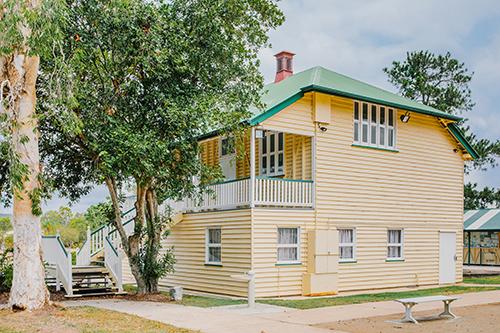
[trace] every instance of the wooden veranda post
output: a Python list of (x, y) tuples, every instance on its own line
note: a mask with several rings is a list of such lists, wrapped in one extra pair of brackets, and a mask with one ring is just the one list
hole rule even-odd
[(255, 141), (255, 127), (251, 128), (250, 150), (250, 188), (249, 192), (250, 196), (250, 208), (251, 208), (255, 207), (254, 203), (255, 180), (255, 148), (256, 148)]

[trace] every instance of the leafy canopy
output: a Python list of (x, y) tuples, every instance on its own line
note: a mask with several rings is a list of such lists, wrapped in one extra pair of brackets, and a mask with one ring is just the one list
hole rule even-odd
[(428, 51), (416, 51), (412, 52), (408, 52), (404, 61), (393, 61), (391, 68), (384, 68), (383, 70), (388, 76), (391, 83), (398, 88), (400, 93), (405, 97), (409, 98), (443, 111), (453, 114), (459, 114), (465, 111), (470, 111), (474, 106), (471, 97), (471, 91), (469, 86), (473, 73), (470, 73), (464, 64), (453, 58), (449, 52), (444, 55), (436, 55)]
[[(161, 197), (177, 198), (193, 191), (191, 176), (208, 174), (198, 159), (199, 150), (196, 138), (201, 134), (216, 128), (234, 128), (247, 116), (250, 105), (259, 105), (259, 94), (263, 84), (256, 52), (267, 43), (267, 31), (282, 23), (284, 18), (274, 2), (262, 0), (232, 0), (192, 1), (179, 0), (154, 2), (134, 0), (86, 1), (70, 1), (63, 53), (68, 75), (64, 79), (72, 89), (73, 103), (65, 105), (65, 112), (51, 113), (50, 76), (56, 68), (60, 57), (43, 63), (40, 90), (48, 102), (41, 105), (43, 109), (41, 148), (48, 176), (62, 193), (74, 199), (88, 192), (92, 185), (111, 177), (119, 182), (131, 179), (143, 184), (154, 184), (156, 189), (161, 189)], [(73, 121), (72, 131), (67, 131), (69, 119)], [(60, 114), (73, 116), (60, 118)]]

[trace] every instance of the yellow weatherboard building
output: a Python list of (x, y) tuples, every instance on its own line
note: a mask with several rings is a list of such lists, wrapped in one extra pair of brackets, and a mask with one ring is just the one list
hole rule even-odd
[[(256, 297), (295, 295), (322, 295), (354, 290), (460, 283), (462, 276), (463, 176), (464, 161), (478, 156), (455, 124), (460, 118), (320, 67), (315, 67), (293, 75), (291, 52), (282, 52), (277, 55), (278, 68), (275, 82), (266, 86), (262, 95), (265, 111), (256, 111), (253, 117), (247, 120), (248, 128), (243, 152), (235, 152), (229, 138), (212, 133), (200, 139), (203, 162), (220, 166), (226, 181), (212, 185), (201, 201), (187, 200), (163, 246), (173, 246), (177, 260), (175, 273), (164, 278), (160, 284), (166, 286), (178, 285), (187, 289), (246, 297), (248, 284), (231, 276), (254, 270)], [(125, 261), (123, 267), (125, 274), (130, 269)]]

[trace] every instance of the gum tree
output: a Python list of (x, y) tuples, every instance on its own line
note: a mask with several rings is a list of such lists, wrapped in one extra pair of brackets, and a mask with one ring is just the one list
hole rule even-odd
[(13, 278), (9, 304), (15, 309), (38, 309), (48, 302), (48, 294), (44, 279), (45, 275), (41, 255), (40, 203), (41, 199), (40, 168), (38, 142), (39, 137), (37, 116), (35, 112), (36, 98), (36, 84), (39, 68), (40, 56), (48, 52), (56, 40), (62, 6), (56, 1), (31, 0), (26, 1), (0, 0), (0, 192), (2, 204), (13, 204), (13, 216), (12, 220), (14, 241)]
[[(65, 63), (71, 70), (67, 85), (72, 87), (73, 103), (64, 107), (81, 131), (77, 135), (64, 130), (65, 119), (60, 119), (59, 113), (46, 112), (42, 124), (42, 153), (47, 166), (47, 175), (63, 194), (75, 200), (96, 184), (104, 183), (108, 189), (114, 212), (113, 224), (119, 234), (140, 293), (157, 291), (159, 278), (172, 270), (173, 259), (170, 251), (161, 251), (160, 241), (165, 235), (169, 221), (169, 214), (159, 210), (159, 206), (168, 199), (176, 200), (188, 195), (195, 195), (199, 189), (191, 182), (194, 176), (200, 178), (201, 189), (217, 172), (204, 167), (199, 159), (198, 136), (217, 127), (233, 131), (248, 114), (249, 106), (258, 105), (263, 81), (258, 69), (257, 51), (268, 44), (267, 31), (283, 22), (283, 16), (273, 0), (182, 0), (160, 1), (120, 0), (100, 1), (71, 1), (63, 54)], [(131, 236), (125, 233), (121, 216), (121, 190), (127, 184), (135, 190), (135, 228)], [(54, 70), (54, 60), (42, 64), (42, 78), (49, 77)], [(43, 78), (40, 85), (42, 91), (49, 91)], [(48, 103), (41, 109), (50, 110), (55, 108)]]

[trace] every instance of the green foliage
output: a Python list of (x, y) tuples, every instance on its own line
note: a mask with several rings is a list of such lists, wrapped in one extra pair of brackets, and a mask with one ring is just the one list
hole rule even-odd
[(92, 205), (88, 208), (84, 215), (85, 220), (88, 226), (90, 226), (91, 230), (97, 229), (99, 227), (108, 223), (114, 219), (114, 213), (112, 204), (109, 200), (104, 202)]
[(469, 85), (473, 75), (467, 69), (464, 64), (453, 58), (449, 52), (444, 55), (435, 55), (428, 51), (415, 51), (407, 53), (405, 62), (394, 61), (391, 68), (383, 68), (384, 72), (388, 75), (390, 82), (397, 87), (403, 96), (452, 114), (458, 114), (464, 111), (471, 111), (474, 105), (471, 99), (471, 92)]
[[(200, 161), (197, 137), (213, 129), (236, 130), (248, 115), (250, 106), (260, 106), (260, 93), (264, 82), (259, 71), (258, 51), (268, 45), (267, 31), (283, 23), (283, 16), (273, 0), (183, 0), (161, 1), (123, 0), (89, 1), (70, 1), (64, 34), (65, 44), (53, 57), (42, 62), (38, 90), (45, 102), (39, 104), (41, 119), (41, 150), (47, 176), (59, 192), (74, 200), (89, 192), (91, 187), (104, 181), (117, 191), (128, 180), (136, 187), (154, 194), (153, 207), (167, 199), (178, 199), (195, 194), (207, 184), (202, 180), (200, 189), (191, 182), (194, 175), (203, 180), (214, 179), (219, 171), (204, 166)], [(155, 278), (162, 275), (171, 260), (159, 257), (159, 239), (156, 228), (164, 228), (164, 223), (156, 224), (157, 214), (151, 213), (146, 216), (146, 224), (142, 224), (143, 212), (137, 216), (135, 235), (144, 251), (134, 260), (144, 267), (143, 272)], [(62, 101), (52, 97), (54, 73), (63, 73), (64, 94), (73, 97)], [(78, 130), (68, 130), (66, 124), (69, 119), (75, 123), (69, 127)]]
[[(4, 0), (0, 2), (0, 12), (2, 15), (0, 22), (0, 55), (10, 54), (15, 52), (32, 54), (40, 56), (46, 56), (52, 52), (54, 45), (58, 43), (62, 37), (61, 28), (64, 24), (65, 20), (66, 1), (62, 0), (40, 0), (38, 6), (34, 7), (30, 1)], [(22, 27), (29, 29), (28, 39), (23, 34)]]
[(13, 271), (13, 262), (12, 249), (9, 249), (3, 252), (0, 252), (0, 292), (9, 291), (12, 285)]
[(109, 203), (101, 203), (90, 206), (84, 214), (76, 213), (72, 212), (70, 208), (62, 206), (57, 210), (48, 211), (42, 215), (41, 220), (42, 228), (44, 235), (54, 235), (59, 233), (63, 242), (67, 247), (74, 248), (81, 245), (81, 244), (86, 238), (87, 228), (95, 229), (102, 225), (109, 223), (109, 218), (103, 215), (99, 216), (98, 213), (104, 213), (109, 207)]
[(477, 183), (467, 183), (464, 187), (464, 209), (468, 210), (470, 209), (493, 208), (500, 208), (500, 189), (496, 189), (485, 186), (482, 190), (477, 188)]
[(4, 216), (5, 217), (0, 217), (0, 235), (12, 230), (12, 225), (10, 219), (10, 217)]

